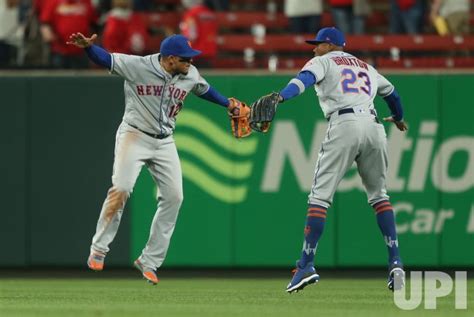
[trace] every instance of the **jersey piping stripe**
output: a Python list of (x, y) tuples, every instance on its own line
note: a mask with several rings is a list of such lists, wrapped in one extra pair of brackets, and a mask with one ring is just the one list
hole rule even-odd
[[(165, 98), (161, 98), (160, 101), (160, 109), (158, 123), (159, 121), (160, 127), (159, 125), (160, 130), (160, 134), (163, 134), (163, 123), (161, 117), (162, 119), (162, 107), (163, 99)], [(160, 76), (162, 77), (164, 82), (163, 89), (163, 95), (167, 94), (166, 93), (166, 87), (167, 83), (166, 76)], [(157, 72), (158, 74), (160, 73), (158, 69), (154, 64), (153, 59), (153, 55), (150, 56), (150, 61), (153, 67)]]
[[(164, 111), (169, 112), (170, 110), (170, 105), (173, 101), (171, 94), (170, 92), (170, 97), (166, 107), (166, 110)], [(171, 118), (167, 113), (164, 117), (164, 118), (166, 122), (164, 123), (169, 124), (171, 120)]]
[(114, 54), (110, 54), (111, 56), (111, 64), (110, 73), (114, 73), (114, 65), (115, 67), (114, 58)]
[[(163, 122), (162, 124), (162, 109), (163, 99), (165, 98), (161, 98), (160, 103), (160, 111), (159, 115), (160, 133), (164, 133), (162, 131)], [(166, 87), (167, 83), (165, 80), (163, 88), (163, 94), (167, 93), (166, 92)]]
[[(318, 166), (316, 170), (313, 187), (311, 193), (314, 194), (315, 189), (316, 189), (318, 173), (320, 168), (321, 162), (323, 158), (325, 152), (324, 151), (324, 140), (321, 146), (321, 156), (318, 160)], [(329, 133), (332, 126), (330, 123), (327, 133), (327, 137), (329, 141)]]
[(166, 76), (163, 76), (161, 75), (159, 70), (155, 65), (152, 57), (154, 56), (152, 54), (150, 57), (150, 61), (153, 68), (155, 69), (156, 73), (157, 76), (163, 78), (163, 80), (166, 80)]

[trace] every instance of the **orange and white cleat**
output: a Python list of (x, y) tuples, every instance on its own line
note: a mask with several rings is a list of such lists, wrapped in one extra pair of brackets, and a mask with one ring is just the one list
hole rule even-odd
[(91, 253), (88, 259), (87, 264), (90, 269), (96, 271), (102, 271), (104, 266), (104, 264), (105, 254), (100, 253), (96, 252), (91, 252)]
[(134, 263), (134, 267), (143, 273), (142, 274), (143, 278), (145, 279), (150, 283), (154, 285), (156, 285), (159, 281), (158, 277), (157, 276), (156, 271), (152, 269), (145, 266), (137, 259)]

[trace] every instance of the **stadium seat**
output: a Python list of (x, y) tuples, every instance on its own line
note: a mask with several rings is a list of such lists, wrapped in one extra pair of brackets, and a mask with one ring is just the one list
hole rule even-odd
[(161, 12), (159, 13), (143, 12), (139, 13), (141, 17), (145, 24), (150, 28), (155, 28), (166, 27), (177, 28), (179, 24), (180, 20), (180, 14), (175, 12)]
[(263, 24), (265, 27), (273, 29), (285, 29), (288, 25), (288, 20), (283, 13), (279, 12), (274, 14), (268, 13), (264, 11), (240, 11), (236, 12), (217, 12), (217, 17), (219, 28), (238, 29), (250, 29), (253, 24)]
[[(386, 29), (388, 25), (388, 16), (386, 12), (380, 11), (373, 11), (367, 18), (366, 22), (366, 26), (367, 32), (371, 33), (375, 30)], [(321, 20), (321, 26), (324, 27), (335, 26), (335, 24), (331, 14), (328, 10), (327, 12), (323, 12)]]
[(418, 68), (440, 68), (444, 69), (448, 68), (470, 68), (474, 67), (474, 59), (469, 57), (424, 57), (402, 58), (398, 60), (394, 60), (390, 58), (382, 57), (376, 58), (376, 63), (377, 67), (382, 68), (403, 68), (407, 69)]
[[(451, 51), (470, 50), (474, 50), (474, 36), (447, 36), (443, 37), (435, 35), (412, 36), (410, 35), (364, 35), (358, 36), (347, 36), (347, 43), (346, 50), (351, 51), (361, 51), (390, 52), (390, 49), (397, 48), (401, 51), (440, 51), (447, 52)], [(259, 39), (251, 35), (243, 34), (218, 35), (218, 46), (221, 51), (236, 52), (240, 52), (245, 48), (251, 48), (257, 52), (306, 52), (310, 49), (304, 39), (314, 38), (314, 34), (303, 35), (271, 34)]]
[[(278, 57), (278, 69), (300, 69), (313, 54), (311, 46), (305, 44), (306, 39), (314, 38), (315, 34), (289, 34), (289, 19), (283, 14), (284, 0), (230, 0), (230, 10), (225, 12), (216, 12), (219, 28), (219, 34), (217, 38), (218, 50), (218, 56), (214, 64), (216, 68), (268, 69), (268, 61), (271, 55)], [(345, 50), (381, 67), (388, 68), (449, 68), (474, 67), (474, 63), (469, 55), (474, 49), (474, 35), (441, 37), (435, 34), (411, 35), (398, 35), (386, 34), (388, 31), (390, 6), (386, 0), (371, 0), (372, 12), (365, 23), (369, 34), (361, 35), (348, 35)], [(157, 52), (164, 36), (156, 29), (165, 27), (177, 30), (182, 12), (176, 11), (142, 13), (142, 17), (151, 30), (155, 29), (154, 34), (160, 35), (151, 37), (147, 45), (149, 53)], [(265, 36), (259, 38), (252, 36), (252, 27), (255, 23), (265, 25)], [(326, 10), (322, 15), (321, 23), (323, 27), (335, 25), (330, 11)], [(159, 3), (180, 6), (181, 0), (164, 0)], [(252, 62), (244, 61), (244, 52), (251, 56)], [(474, 25), (474, 12), (471, 12), (471, 24)]]
[[(226, 29), (232, 31), (249, 30), (251, 26), (258, 23), (264, 25), (267, 29), (267, 33), (274, 33), (282, 30), (287, 31), (289, 23), (288, 19), (283, 12), (269, 13), (266, 11), (232, 11), (228, 12), (216, 12), (220, 30)], [(382, 12), (374, 12), (367, 18), (367, 28), (373, 28), (388, 25), (388, 16)], [(323, 27), (333, 26), (334, 24), (331, 14), (325, 11), (322, 15), (322, 19), (321, 23)]]
[(297, 36), (285, 34), (281, 35), (275, 35), (271, 34), (259, 39), (251, 35), (243, 34), (245, 35), (237, 34), (231, 34), (227, 35), (220, 35), (217, 40), (219, 51), (236, 52), (241, 52), (246, 48), (250, 48), (257, 52), (297, 52), (308, 51), (308, 45), (303, 41), (307, 38), (310, 38), (315, 35), (304, 36), (300, 35)]
[[(225, 57), (217, 58), (214, 63), (214, 68), (240, 69), (268, 69), (269, 57), (265, 56), (263, 57), (257, 57), (251, 62), (247, 62), (241, 57)], [(301, 57), (294, 58), (292, 57), (282, 57), (278, 58), (277, 67), (280, 70), (284, 69), (289, 70), (301, 69), (304, 65), (311, 57), (311, 54), (307, 58)]]
[(347, 50), (387, 51), (395, 47), (403, 51), (444, 51), (465, 50), (474, 49), (474, 36), (446, 36), (442, 37), (437, 35), (419, 35), (415, 36), (411, 35), (366, 35), (362, 36), (347, 36)]

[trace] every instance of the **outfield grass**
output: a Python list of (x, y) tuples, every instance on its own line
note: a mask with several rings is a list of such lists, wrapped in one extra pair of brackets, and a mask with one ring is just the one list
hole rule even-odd
[(370, 279), (358, 278), (351, 279), (323, 278), (319, 284), (310, 286), (299, 293), (288, 295), (284, 290), (289, 279), (277, 278), (212, 278), (200, 277), (178, 278), (173, 277), (163, 278), (157, 286), (152, 286), (139, 279), (119, 278), (108, 279), (91, 277), (83, 278), (35, 278), (22, 279), (0, 278), (0, 317), (21, 316), (43, 316), (47, 317), (66, 316), (111, 316), (115, 317), (164, 316), (226, 316), (270, 316), (274, 317), (307, 316), (323, 317), (328, 316), (342, 316), (346, 317), (361, 316), (474, 316), (474, 280), (468, 281), (468, 310), (454, 310), (454, 294), (438, 300), (438, 310), (425, 310), (421, 307), (414, 311), (402, 311), (394, 305), (392, 295), (385, 287), (385, 280), (381, 278)]

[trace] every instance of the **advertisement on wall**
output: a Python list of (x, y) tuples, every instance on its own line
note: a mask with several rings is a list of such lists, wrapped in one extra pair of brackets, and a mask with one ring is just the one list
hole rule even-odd
[[(272, 266), (277, 267), (292, 266), (300, 254), (306, 212), (307, 196), (310, 190), (320, 145), (325, 135), (327, 121), (323, 118), (314, 92), (308, 89), (303, 95), (280, 105), (275, 119), (268, 134), (253, 133), (248, 139), (236, 140), (231, 136), (225, 110), (193, 96), (186, 100), (185, 107), (178, 117), (175, 139), (181, 160), (184, 183), (184, 200), (165, 266), (221, 266), (244, 267)], [(407, 133), (400, 132), (393, 126), (385, 124), (389, 157), (387, 188), (395, 209), (401, 254), (407, 266), (466, 266), (474, 264), (474, 159), (474, 127), (472, 120), (474, 109), (462, 94), (453, 94), (460, 86), (472, 87), (474, 79), (463, 76), (414, 76), (394, 75), (388, 77), (396, 86), (402, 97), (409, 129)], [(385, 267), (386, 251), (372, 208), (368, 205), (364, 189), (354, 164), (340, 183), (332, 205), (329, 209), (326, 228), (318, 247), (315, 265), (324, 267), (369, 266)], [(132, 197), (132, 259), (139, 253), (147, 238), (150, 221), (156, 209), (157, 189), (147, 171), (143, 169)], [(266, 78), (255, 76), (224, 78), (215, 76), (208, 80), (225, 94), (250, 102), (261, 95), (282, 88), (291, 77), (285, 76)], [(380, 117), (389, 116), (389, 111), (382, 99), (376, 98), (375, 105)]]

